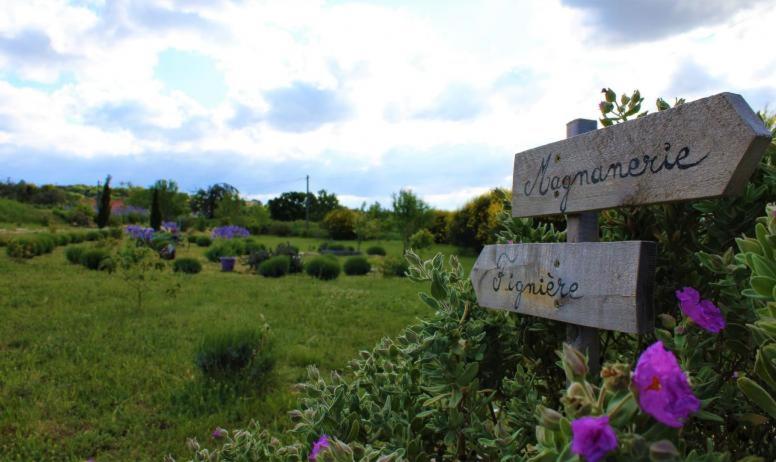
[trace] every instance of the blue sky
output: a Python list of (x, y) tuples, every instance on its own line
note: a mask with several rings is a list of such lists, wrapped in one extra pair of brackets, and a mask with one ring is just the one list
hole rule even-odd
[(311, 188), (333, 190), (348, 206), (376, 200), (386, 203), (399, 188), (411, 188), (436, 207), (452, 209), (491, 187), (509, 187), (514, 153), (563, 138), (566, 122), (577, 117), (595, 118), (600, 89), (608, 85), (621, 92), (639, 88), (652, 107), (656, 97), (696, 99), (723, 91), (740, 92), (755, 109), (776, 105), (776, 55), (768, 52), (776, 13), (774, 0), (545, 0), (432, 1), (422, 2), (163, 0), (8, 0), (0, 11), (0, 176), (42, 183), (95, 183), (109, 173), (118, 181), (146, 185), (160, 178), (174, 178), (186, 191), (217, 182), (231, 182), (247, 197), (266, 199), (287, 190), (303, 190), (305, 174), (311, 175)]

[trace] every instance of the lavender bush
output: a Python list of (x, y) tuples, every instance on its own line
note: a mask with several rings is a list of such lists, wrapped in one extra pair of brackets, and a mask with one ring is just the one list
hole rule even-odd
[(247, 237), (251, 234), (247, 229), (239, 226), (230, 225), (228, 226), (223, 226), (214, 228), (211, 234), (212, 238), (230, 239), (238, 237)]

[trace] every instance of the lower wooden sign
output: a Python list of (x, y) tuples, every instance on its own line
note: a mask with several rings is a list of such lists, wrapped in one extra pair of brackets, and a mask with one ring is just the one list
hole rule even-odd
[(481, 252), (471, 272), (471, 278), (480, 306), (503, 309), (578, 325), (631, 333), (648, 333), (655, 327), (652, 303), (656, 254), (656, 243), (643, 241), (619, 242), (547, 243), (488, 245)]

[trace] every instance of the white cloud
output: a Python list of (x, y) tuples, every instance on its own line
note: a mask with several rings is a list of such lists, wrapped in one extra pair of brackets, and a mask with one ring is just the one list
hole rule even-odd
[[(593, 40), (606, 24), (591, 23), (588, 10), (567, 7), (559, 0), (542, 2), (501, 0), (436, 4), (412, 1), (394, 6), (352, 2), (333, 4), (315, 0), (295, 2), (186, 2), (138, 0), (69, 3), (63, 0), (9, 1), (0, 12), (0, 34), (7, 49), (0, 52), (0, 143), (4, 156), (22, 155), (29, 151), (55, 151), (87, 162), (107, 156), (153, 156), (160, 152), (191, 156), (190, 171), (210, 165), (195, 159), (229, 152), (233, 163), (274, 168), (297, 165), (310, 170), (346, 171), (350, 176), (322, 185), (356, 205), (369, 198), (388, 197), (396, 185), (415, 184), (434, 206), (454, 207), (475, 194), (510, 182), (492, 183), (510, 175), (511, 156), (516, 152), (563, 138), (566, 121), (579, 117), (596, 118), (598, 91), (605, 85), (626, 92), (638, 87), (651, 101), (658, 96), (696, 98), (720, 91), (738, 91), (755, 95), (758, 103), (776, 93), (776, 61), (762, 54), (776, 11), (762, 4), (732, 12), (730, 18), (692, 21), (693, 27), (674, 34), (664, 32), (646, 42), (601, 43)], [(227, 85), (226, 99), (207, 109), (186, 94), (168, 89), (153, 73), (161, 52), (170, 48), (198, 53), (211, 59)], [(470, 162), (460, 170), (495, 171), (489, 178), (423, 164), (423, 172), (412, 166), (431, 153), (443, 163), (445, 149), (456, 162)], [(73, 80), (52, 91), (13, 86), (14, 78), (55, 84), (64, 72)], [(38, 46), (26, 50), (38, 54), (17, 65), (26, 48), (17, 39), (26, 37)], [(277, 191), (246, 184), (243, 193), (264, 196)], [(483, 155), (454, 153), (456, 146), (478, 147)], [(386, 168), (405, 179), (384, 178), (380, 173)], [(403, 166), (391, 158), (400, 152)], [(62, 182), (92, 180), (63, 178)]]

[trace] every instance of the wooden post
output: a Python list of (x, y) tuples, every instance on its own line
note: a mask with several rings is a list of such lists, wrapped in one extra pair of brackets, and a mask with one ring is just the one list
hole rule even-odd
[[(600, 369), (600, 346), (598, 329), (574, 324), (567, 324), (567, 341), (573, 346), (588, 356), (588, 367), (591, 375), (596, 376)], [(583, 212), (567, 215), (567, 242), (571, 243), (584, 242), (597, 242), (599, 239), (598, 212)], [(567, 138), (598, 129), (596, 120), (576, 119), (566, 125)]]

